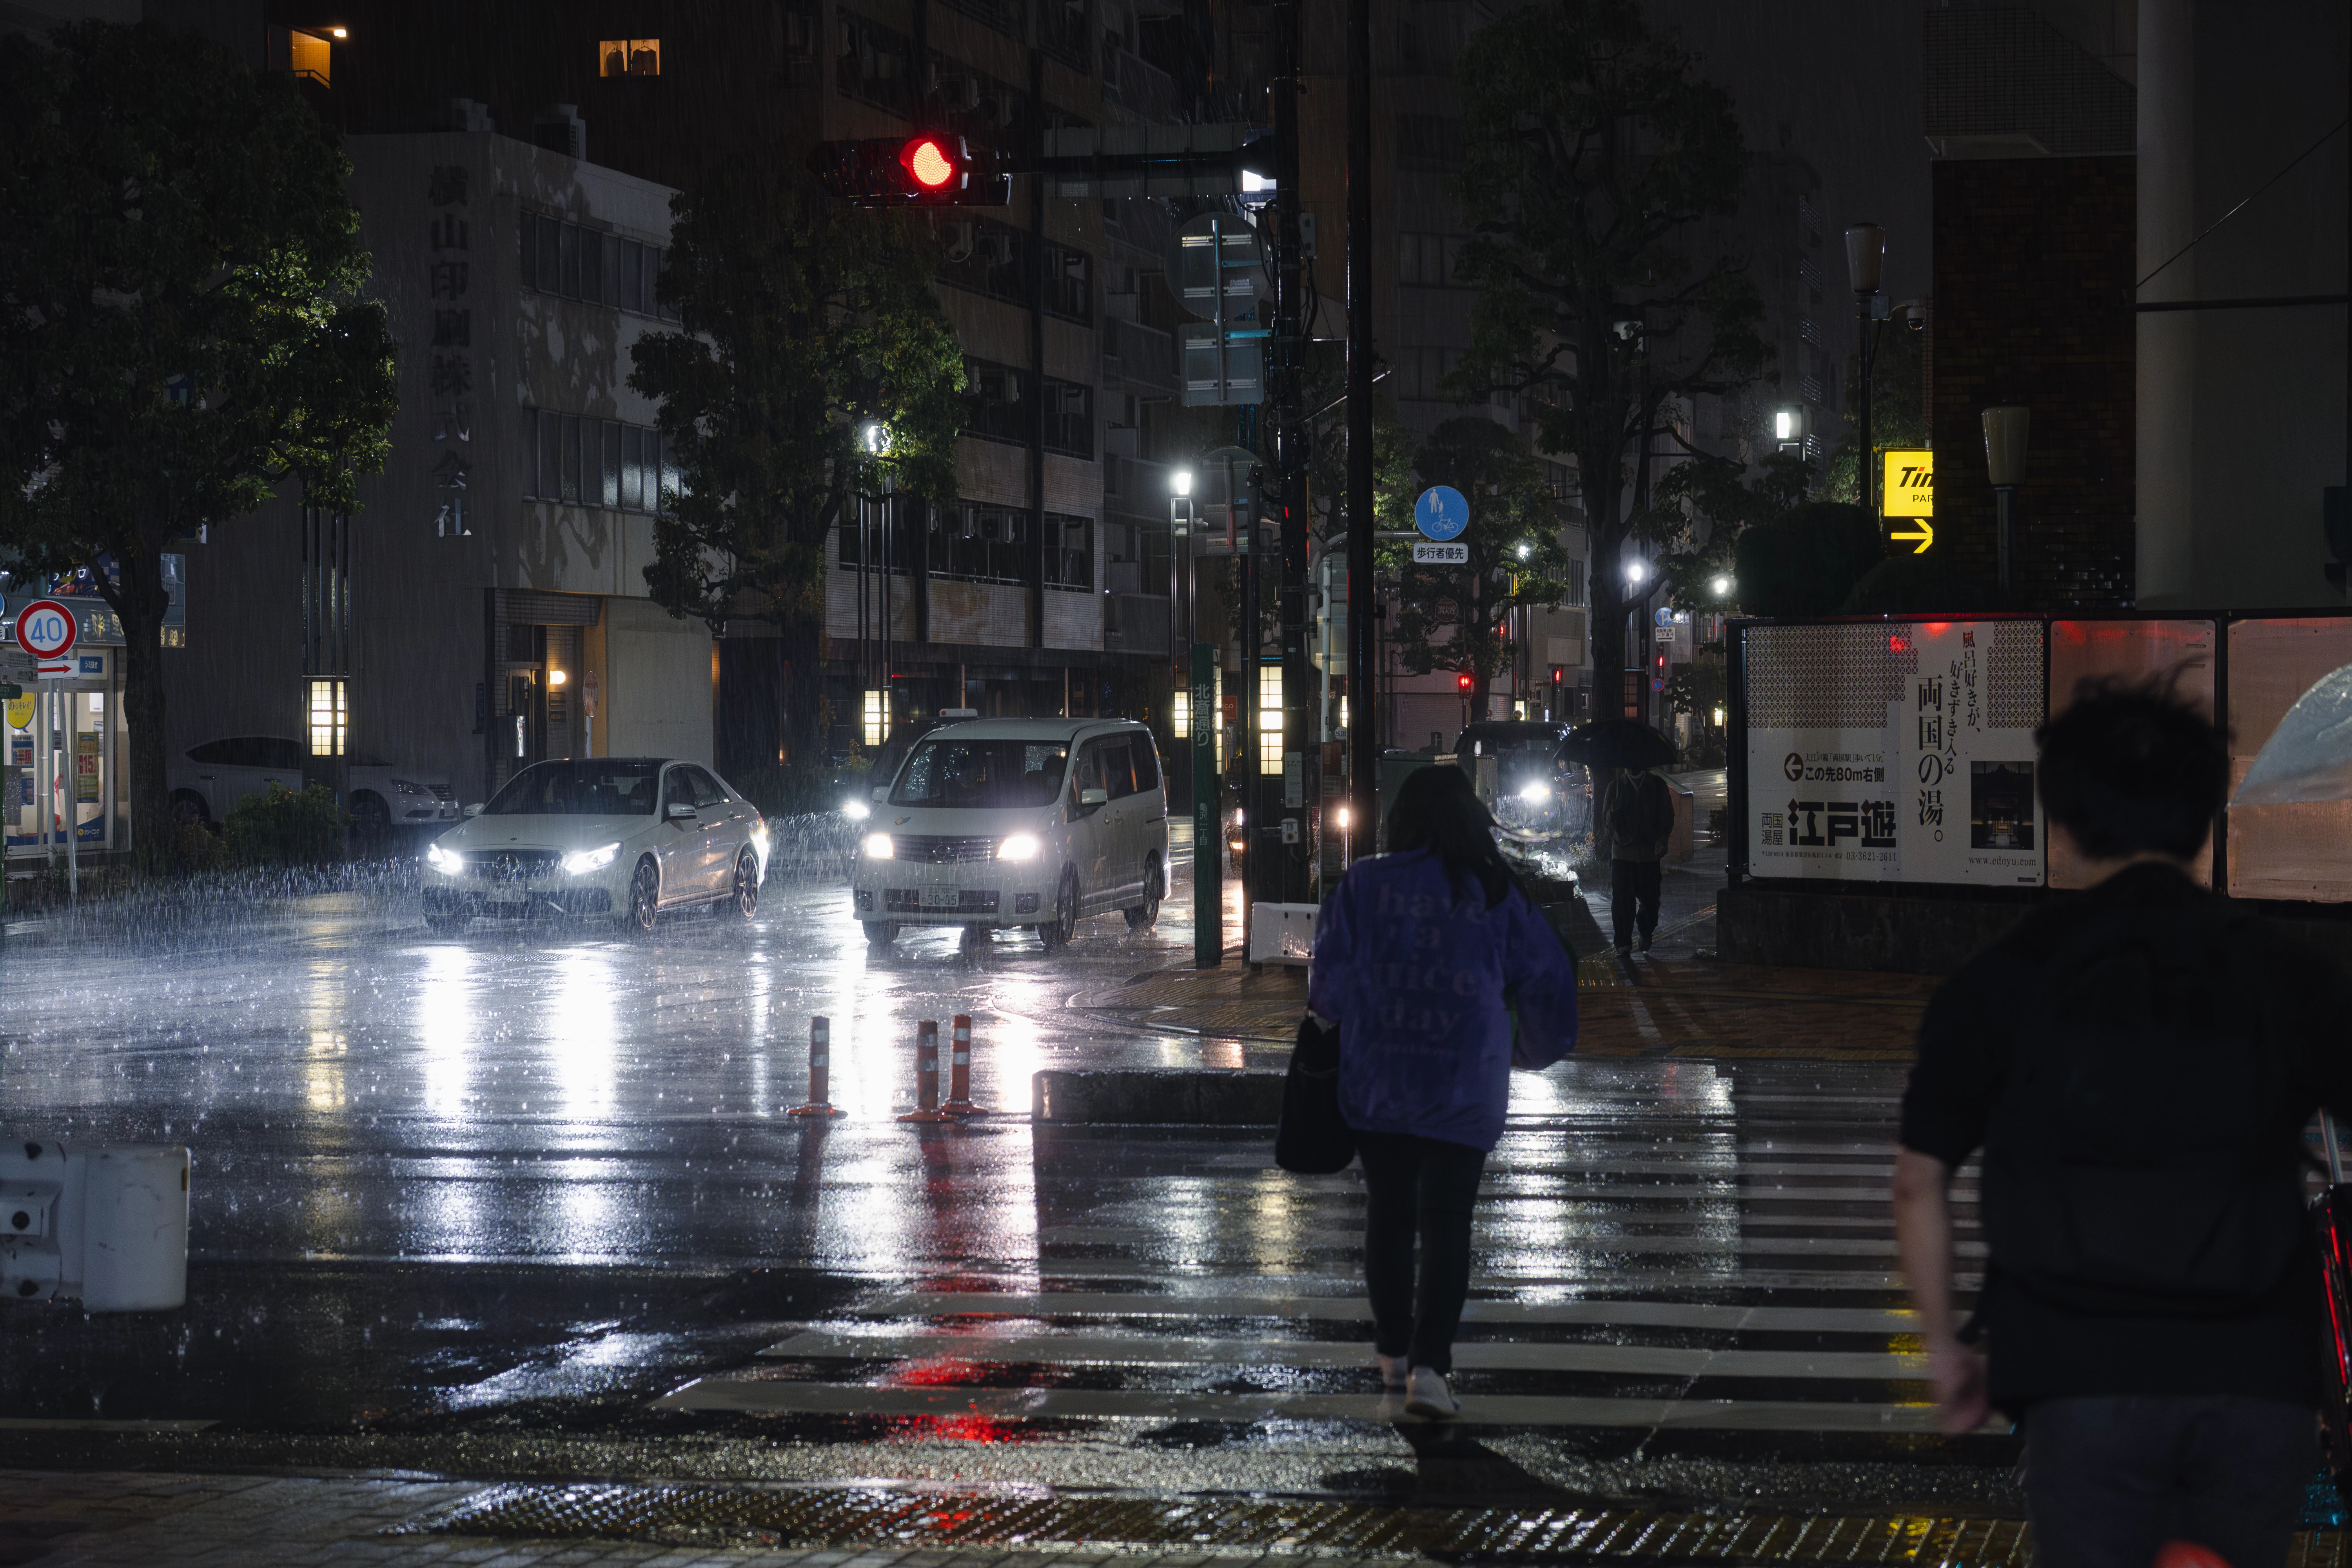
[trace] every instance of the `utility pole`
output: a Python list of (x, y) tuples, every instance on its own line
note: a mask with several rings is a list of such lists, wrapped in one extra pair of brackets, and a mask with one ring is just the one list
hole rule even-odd
[(1254, 881), (1259, 898), (1280, 902), (1305, 902), (1313, 833), (1307, 809), (1317, 786), (1308, 763), (1320, 751), (1308, 745), (1313, 685), (1306, 647), (1306, 594), (1307, 576), (1303, 297), (1297, 108), (1300, 48), (1298, 0), (1283, 0), (1275, 6), (1277, 62), (1273, 86), (1276, 129), (1276, 306), (1266, 368), (1270, 396), (1279, 568), (1277, 595), (1282, 698), (1279, 776), (1260, 774), (1265, 807), (1253, 820), (1264, 849)]
[(1858, 497), (1866, 514), (1875, 521), (1880, 514), (1875, 500), (1875, 467), (1872, 430), (1873, 372), (1876, 342), (1875, 320), (1879, 318), (1880, 283), (1885, 247), (1885, 228), (1866, 223), (1849, 226), (1845, 232), (1851, 285), (1855, 294), (1858, 343), (1859, 405), (1857, 416), (1857, 464)]
[(1364, 854), (1378, 847), (1379, 711), (1375, 567), (1375, 476), (1373, 457), (1371, 267), (1370, 0), (1348, 0), (1347, 39), (1348, 95), (1346, 107), (1348, 290), (1347, 295), (1347, 619), (1350, 829)]

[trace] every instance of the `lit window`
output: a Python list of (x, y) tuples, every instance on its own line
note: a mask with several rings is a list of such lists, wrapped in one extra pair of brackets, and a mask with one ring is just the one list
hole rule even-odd
[(289, 68), (297, 76), (307, 77), (323, 86), (330, 84), (331, 50), (330, 41), (322, 37), (299, 31), (289, 31)]
[(1187, 740), (1190, 735), (1190, 691), (1180, 685), (1171, 691), (1170, 718), (1171, 739)]
[(1283, 705), (1282, 668), (1278, 663), (1261, 663), (1259, 690), (1260, 773), (1265, 775), (1278, 775), (1283, 773), (1286, 733), (1286, 719)]
[(348, 719), (345, 682), (338, 679), (320, 679), (310, 681), (309, 719), (310, 753), (315, 756), (341, 756), (345, 750)]
[(603, 40), (598, 47), (601, 75), (604, 77), (636, 76), (656, 76), (660, 74), (660, 40), (656, 38)]
[(863, 743), (866, 748), (878, 748), (887, 738), (887, 710), (884, 692), (877, 689), (864, 692), (862, 718)]

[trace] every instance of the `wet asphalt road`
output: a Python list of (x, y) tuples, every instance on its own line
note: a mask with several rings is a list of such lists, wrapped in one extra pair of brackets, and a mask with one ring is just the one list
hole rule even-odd
[[(1269, 1489), (1420, 1500), (1600, 1494), (2008, 1509), (2011, 1440), (1929, 1438), (1883, 1201), (1896, 1075), (1877, 1068), (1584, 1059), (1517, 1083), (1512, 1129), (1491, 1163), (1457, 1384), (1473, 1420), (1443, 1433), (1382, 1406), (1353, 1285), (1361, 1194), (1352, 1174), (1305, 1181), (1272, 1172), (1262, 1130), (1031, 1130), (1029, 1077), (1045, 1066), (1277, 1067), (1279, 1056), (1233, 1041), (1113, 1027), (1071, 1010), (1073, 997), (1189, 958), (1185, 887), (1151, 932), (1099, 918), (1060, 956), (1024, 933), (969, 946), (944, 931), (869, 952), (835, 883), (772, 884), (757, 918), (672, 917), (646, 941), (564, 925), (488, 925), (434, 934), (399, 887), (226, 906), (196, 918), (13, 921), (0, 1011), (0, 1131), (96, 1140), (184, 1140), (195, 1156), (191, 1305), (181, 1314), (102, 1319), (61, 1307), (0, 1306), (0, 1457), (24, 1462), (436, 1468), (461, 1473), (953, 1477), (1067, 1485)], [(974, 1100), (1001, 1114), (951, 1129), (905, 1127), (917, 1020), (974, 1017)], [(832, 1018), (834, 1123), (782, 1115), (805, 1095), (807, 1021)]]

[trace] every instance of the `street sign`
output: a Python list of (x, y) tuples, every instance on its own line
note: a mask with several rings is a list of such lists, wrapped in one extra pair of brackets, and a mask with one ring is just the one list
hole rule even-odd
[(1201, 215), (1187, 222), (1170, 243), (1163, 256), (1167, 281), (1180, 306), (1196, 317), (1212, 321), (1228, 321), (1248, 310), (1265, 290), (1267, 281), (1265, 251), (1258, 230), (1238, 214), (1216, 212)]
[(1928, 518), (1933, 516), (1933, 452), (1927, 449), (1886, 449), (1883, 454), (1883, 515), (1889, 518)]
[(1424, 490), (1416, 502), (1414, 513), (1415, 524), (1427, 539), (1443, 542), (1454, 540), (1466, 529), (1469, 520), (1468, 503), (1461, 492), (1450, 486), (1439, 485)]
[(1416, 542), (1412, 547), (1412, 561), (1418, 564), (1435, 564), (1465, 565), (1469, 563), (1467, 544), (1457, 542)]
[(5, 716), (9, 727), (21, 730), (29, 725), (34, 716), (36, 698), (29, 694), (21, 694), (8, 699), (5, 704)]
[(79, 630), (74, 615), (68, 607), (53, 600), (44, 599), (30, 603), (20, 612), (15, 626), (17, 644), (37, 660), (37, 676), (43, 678), (62, 678), (72, 674), (71, 661), (67, 658), (74, 646)]

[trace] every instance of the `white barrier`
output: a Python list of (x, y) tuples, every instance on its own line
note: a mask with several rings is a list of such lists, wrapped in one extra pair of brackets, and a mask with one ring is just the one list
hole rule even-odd
[(77, 1147), (61, 1141), (36, 1138), (0, 1142), (0, 1300), (79, 1300), (89, 1311), (163, 1310), (185, 1305), (191, 1157), (185, 1146), (153, 1144)]
[(1310, 956), (1318, 905), (1259, 902), (1251, 905), (1251, 921), (1245, 956), (1247, 962), (1307, 965)]

